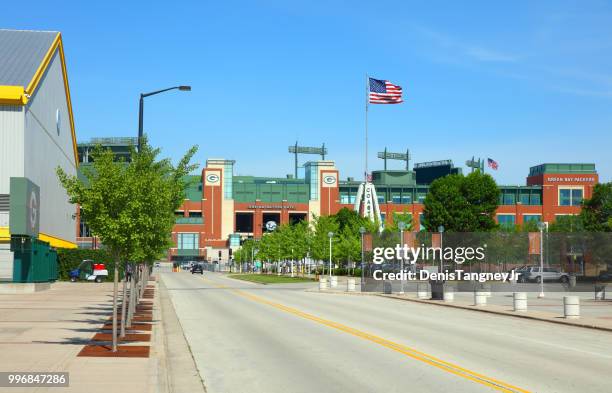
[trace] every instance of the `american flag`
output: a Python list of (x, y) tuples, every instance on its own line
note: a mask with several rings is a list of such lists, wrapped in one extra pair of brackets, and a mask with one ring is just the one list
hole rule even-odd
[(488, 158), (487, 161), (488, 167), (492, 168), (494, 170), (498, 170), (498, 163), (494, 160), (490, 158)]
[(376, 104), (398, 104), (403, 102), (402, 97), (402, 88), (389, 82), (385, 80), (378, 80), (373, 78), (369, 78), (369, 103)]

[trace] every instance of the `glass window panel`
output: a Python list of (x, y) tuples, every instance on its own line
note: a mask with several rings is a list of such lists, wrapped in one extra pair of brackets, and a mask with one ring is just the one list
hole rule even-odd
[(581, 189), (573, 189), (571, 193), (571, 204), (574, 206), (578, 206), (581, 204), (583, 196), (583, 190)]
[(530, 197), (528, 193), (521, 193), (520, 196), (520, 200), (521, 204), (525, 205), (529, 205), (530, 203)]
[(513, 215), (509, 215), (499, 214), (501, 215), (497, 215), (498, 222), (500, 226), (511, 226), (515, 224), (515, 216)]
[(514, 205), (516, 202), (516, 195), (513, 193), (504, 193), (504, 197), (503, 204), (506, 205)]
[(570, 206), (571, 204), (571, 190), (569, 189), (560, 189), (559, 192), (559, 205), (562, 206)]
[(541, 196), (539, 192), (537, 193), (535, 193), (531, 194), (530, 199), (530, 204), (533, 205), (541, 205)]
[(523, 215), (523, 221), (526, 222), (532, 221), (535, 222), (540, 222), (541, 220), (541, 215), (537, 214), (527, 214)]
[(179, 233), (178, 236), (178, 243), (177, 245), (179, 249), (190, 249), (188, 250), (198, 249), (198, 242), (199, 238), (197, 233)]

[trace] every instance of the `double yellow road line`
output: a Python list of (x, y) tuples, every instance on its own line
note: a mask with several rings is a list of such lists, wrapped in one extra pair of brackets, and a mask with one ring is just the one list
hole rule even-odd
[(240, 296), (258, 303), (267, 305), (283, 311), (320, 324), (354, 336), (377, 344), (447, 372), (505, 393), (529, 393), (529, 391), (484, 375), (475, 372), (452, 363), (440, 359), (415, 349), (383, 338), (330, 320), (324, 319), (278, 303), (270, 301), (258, 296), (250, 294), (240, 290), (218, 284), (205, 278), (203, 280), (219, 288), (227, 289)]

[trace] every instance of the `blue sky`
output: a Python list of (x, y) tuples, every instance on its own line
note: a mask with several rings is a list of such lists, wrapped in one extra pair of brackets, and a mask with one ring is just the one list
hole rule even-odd
[(237, 160), (236, 174), (279, 176), (293, 172), (293, 158), (286, 149), (298, 139), (301, 144), (317, 146), (325, 141), (344, 178), (363, 174), (364, 94), (365, 73), (403, 86), (405, 104), (370, 106), (370, 169), (383, 168), (375, 154), (386, 146), (393, 151), (411, 150), (415, 162), (452, 158), (457, 166), (472, 156), (494, 158), (501, 166), (493, 175), (500, 184), (523, 184), (529, 167), (543, 162), (596, 162), (602, 181), (612, 180), (612, 3), (599, 1), (536, 1), (493, 2), (420, 1), (372, 2), (328, 1), (242, 1), (186, 2), (29, 2), (27, 7), (17, 1), (4, 4), (0, 24), (4, 28), (59, 30), (63, 34), (79, 141), (96, 136), (137, 135), (138, 93), (180, 84), (192, 84), (192, 93), (172, 92), (146, 99), (145, 128), (153, 144), (162, 147), (164, 156), (179, 157), (192, 143), (201, 146), (196, 161), (221, 157)]

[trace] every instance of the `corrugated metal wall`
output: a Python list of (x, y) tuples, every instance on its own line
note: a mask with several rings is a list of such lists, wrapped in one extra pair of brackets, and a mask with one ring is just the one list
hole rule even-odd
[[(41, 203), (40, 208), (41, 219), (40, 224), (40, 232), (65, 240), (76, 242), (76, 225), (73, 216), (76, 211), (75, 206), (68, 203), (68, 197), (58, 180), (56, 173), (56, 167), (61, 166), (69, 175), (76, 175), (76, 167), (73, 149), (73, 144), (59, 54), (56, 52), (35, 94), (30, 100), (26, 108), (25, 117), (25, 176), (40, 186)], [(55, 117), (59, 110), (59, 128)]]
[(0, 105), (0, 194), (9, 194), (10, 188), (10, 177), (20, 177), (24, 176), (24, 111), (22, 107), (18, 106), (14, 106)]

